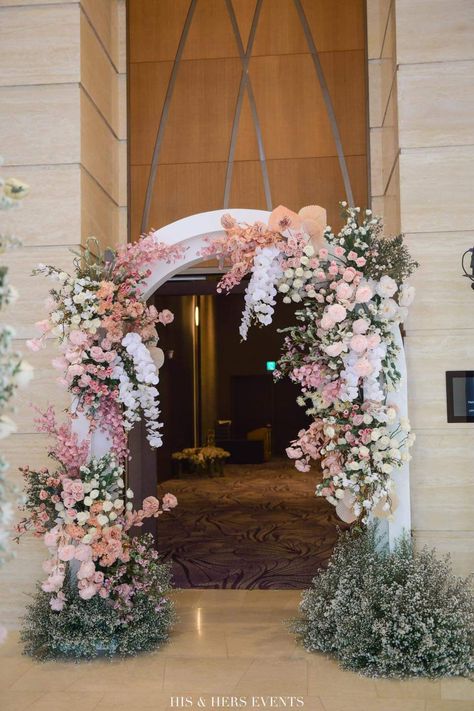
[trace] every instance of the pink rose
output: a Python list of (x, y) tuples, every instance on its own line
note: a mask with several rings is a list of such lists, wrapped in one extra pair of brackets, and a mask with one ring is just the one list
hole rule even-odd
[(89, 350), (90, 355), (92, 359), (98, 362), (102, 362), (107, 359), (105, 358), (107, 357), (103, 350), (98, 346), (92, 346)]
[(352, 326), (352, 329), (355, 334), (361, 334), (365, 333), (368, 329), (371, 323), (367, 320), (362, 318), (358, 318), (360, 319), (355, 320)]
[(295, 462), (295, 466), (297, 470), (304, 473), (310, 471), (310, 465), (303, 460), (299, 459), (298, 458)]
[(339, 245), (334, 248), (334, 255), (339, 258), (343, 256), (345, 252), (345, 250), (341, 245), (340, 247)]
[(347, 267), (344, 271), (342, 275), (343, 280), (347, 282), (352, 282), (356, 275), (356, 270), (352, 267)]
[(324, 314), (320, 322), (320, 326), (325, 330), (329, 330), (330, 329), (335, 325), (333, 320), (329, 318), (328, 314)]
[(327, 354), (332, 357), (335, 357), (339, 355), (342, 351), (344, 347), (343, 341), (339, 341), (332, 344), (328, 346), (324, 349)]
[(366, 350), (368, 345), (368, 340), (365, 336), (360, 334), (356, 334), (351, 338), (350, 343), (350, 348), (354, 351), (359, 354)]
[(381, 340), (380, 335), (376, 333), (367, 336), (368, 348), (372, 349), (377, 347), (380, 344)]
[(347, 312), (343, 306), (339, 304), (331, 304), (327, 310), (327, 314), (330, 319), (336, 323), (342, 322), (346, 318)]
[(367, 358), (361, 358), (353, 365), (354, 372), (360, 377), (365, 377), (371, 374), (373, 370), (373, 367)]
[(73, 559), (75, 555), (75, 545), (64, 545), (59, 547), (58, 552), (58, 558), (63, 561), (69, 561)]
[(163, 497), (162, 500), (162, 504), (163, 510), (168, 510), (177, 506), (178, 502), (176, 496), (170, 493), (166, 493)]
[(72, 498), (73, 496), (76, 502), (83, 500), (84, 496), (84, 492), (83, 485), (81, 481), (73, 481), (70, 487), (70, 491)]
[(77, 376), (81, 376), (84, 372), (84, 366), (83, 366), (79, 364), (73, 364), (68, 367), (67, 371), (67, 375), (69, 378), (73, 378)]
[(56, 546), (58, 537), (57, 532), (52, 531), (46, 532), (43, 539), (46, 546), (50, 548)]
[(319, 250), (319, 258), (324, 260), (327, 259), (328, 255), (328, 250), (325, 248), (323, 248)]
[(158, 320), (161, 324), (166, 325), (174, 321), (174, 316), (172, 312), (167, 309), (163, 309), (165, 310), (160, 311), (158, 315)]
[(104, 580), (104, 573), (100, 571), (98, 571), (94, 574), (93, 581), (97, 584), (102, 584)]
[(45, 490), (41, 490), (39, 493), (39, 498), (44, 501), (45, 500), (48, 498), (48, 494)]
[(160, 504), (158, 499), (153, 496), (145, 498), (142, 505), (145, 517), (149, 517), (154, 515), (158, 512), (160, 508)]
[(364, 303), (368, 302), (372, 298), (373, 292), (371, 288), (368, 284), (362, 284), (357, 288), (355, 296), (355, 301), (358, 303)]
[(84, 562), (88, 560), (92, 557), (92, 550), (91, 546), (83, 543), (76, 546), (75, 553), (75, 558), (80, 561)]
[(329, 274), (330, 274), (333, 276), (337, 275), (339, 271), (337, 264), (333, 263), (335, 264), (331, 264), (328, 269)]
[(366, 260), (364, 257), (360, 257), (355, 260), (358, 267), (362, 267), (366, 264)]
[(348, 254), (347, 257), (348, 259), (353, 261), (357, 259), (357, 253), (351, 250)]
[(82, 599), (86, 600), (90, 599), (97, 593), (97, 589), (96, 585), (92, 584), (90, 584), (80, 589), (79, 590), (79, 595)]
[(342, 300), (346, 300), (350, 298), (352, 294), (353, 289), (346, 281), (340, 281), (336, 288), (336, 292), (338, 299)]
[(88, 336), (83, 332), (78, 330), (70, 331), (69, 337), (69, 341), (75, 346), (81, 346), (85, 344), (88, 340)]
[(84, 560), (81, 564), (77, 573), (77, 578), (80, 580), (90, 578), (94, 575), (96, 571), (95, 566), (92, 560)]
[(76, 501), (74, 497), (70, 495), (62, 496), (64, 504), (66, 508), (71, 508), (75, 506)]

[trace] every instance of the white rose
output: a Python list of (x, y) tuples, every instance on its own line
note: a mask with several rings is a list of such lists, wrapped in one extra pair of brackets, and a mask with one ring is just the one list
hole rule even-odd
[(300, 263), (305, 266), (308, 265), (309, 261), (308, 257), (306, 256), (302, 256), (300, 259)]
[(99, 492), (97, 489), (93, 489), (90, 493), (89, 496), (91, 499), (95, 499), (99, 496)]
[(101, 526), (105, 526), (108, 522), (109, 521), (108, 517), (104, 514), (100, 514), (97, 516), (97, 520), (98, 522)]
[(304, 272), (304, 270), (300, 267), (299, 267), (295, 270), (295, 274), (298, 278), (299, 277), (303, 276)]
[(285, 277), (290, 278), (292, 278), (294, 274), (294, 273), (293, 269), (289, 268), (284, 273)]
[(388, 463), (384, 463), (381, 468), (382, 470), (382, 472), (389, 474), (393, 471), (393, 467), (392, 465)]
[(402, 285), (400, 292), (399, 298), (399, 302), (400, 306), (405, 307), (410, 306), (413, 301), (415, 297), (415, 288), (412, 286)]
[(367, 413), (364, 413), (363, 418), (363, 420), (364, 424), (368, 425), (372, 423), (373, 419), (372, 416)]
[(287, 293), (288, 292), (290, 287), (289, 286), (287, 283), (281, 283), (279, 287), (279, 292), (283, 293)]
[(114, 502), (114, 508), (119, 509), (123, 508), (124, 504), (124, 501), (121, 499), (116, 499)]
[(93, 500), (90, 496), (86, 496), (84, 499), (84, 505), (87, 506), (91, 506), (93, 502)]
[(380, 280), (376, 286), (376, 292), (382, 297), (392, 297), (397, 290), (397, 285), (395, 281), (388, 275), (384, 275)]
[(303, 250), (304, 254), (310, 257), (314, 256), (315, 251), (313, 246), (311, 244), (307, 244), (304, 248)]
[(130, 499), (133, 498), (133, 489), (132, 491), (129, 487), (126, 492), (126, 497)]
[(114, 521), (117, 517), (117, 513), (113, 511), (109, 514), (109, 517), (110, 521)]
[(102, 507), (104, 512), (108, 512), (112, 510), (113, 506), (112, 502), (110, 500), (106, 500), (105, 502), (104, 500)]
[(80, 525), (84, 524), (89, 518), (89, 512), (84, 511), (77, 513), (77, 520)]
[(380, 438), (382, 433), (381, 432), (379, 429), (373, 429), (371, 433), (371, 440), (375, 442)]

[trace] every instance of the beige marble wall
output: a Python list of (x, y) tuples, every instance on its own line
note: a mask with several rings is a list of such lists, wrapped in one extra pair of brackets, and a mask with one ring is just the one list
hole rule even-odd
[[(43, 279), (30, 277), (31, 270), (39, 261), (70, 267), (72, 260), (71, 247), (76, 249), (92, 234), (107, 246), (126, 241), (127, 215), (126, 124), (125, 0), (96, 0), (69, 2), (0, 0), (0, 154), (4, 159), (1, 175), (15, 175), (30, 184), (32, 191), (20, 210), (2, 215), (2, 229), (16, 233), (23, 241), (23, 248), (1, 258), (9, 267), (12, 281), (20, 291), (20, 301), (5, 315), (5, 319), (16, 326), (17, 347), (25, 351), (25, 340), (34, 336), (34, 322), (44, 317), (43, 303), (49, 286)], [(20, 483), (18, 466), (27, 463), (40, 466), (46, 463), (46, 437), (35, 433), (31, 403), (42, 406), (52, 402), (59, 411), (68, 406), (68, 396), (55, 383), (56, 375), (49, 364), (55, 350), (52, 342), (43, 352), (27, 355), (36, 368), (35, 379), (28, 391), (19, 395), (15, 417), (19, 432), (1, 444), (11, 464), (10, 477)], [(17, 591), (28, 592), (41, 574), (40, 565), (44, 552), (40, 543), (34, 539), (25, 541), (18, 549), (16, 559), (0, 571), (0, 617), (14, 624), (25, 605), (26, 597)]]
[(474, 244), (474, 223), (471, 206), (474, 181), (474, 131), (472, 118), (474, 106), (474, 3), (464, 0), (367, 0), (369, 64), (372, 200), (374, 210), (383, 214), (388, 232), (404, 231), (412, 253), (421, 265), (413, 281), (417, 289), (417, 299), (409, 316), (406, 341), (409, 375), (410, 416), (417, 435), (412, 465), (412, 506), (414, 536), (419, 545), (435, 545), (443, 552), (451, 552), (456, 570), (466, 574), (473, 569), (474, 516), (474, 424), (447, 424), (444, 371), (474, 368), (474, 294), (461, 276), (460, 260), (463, 252)]

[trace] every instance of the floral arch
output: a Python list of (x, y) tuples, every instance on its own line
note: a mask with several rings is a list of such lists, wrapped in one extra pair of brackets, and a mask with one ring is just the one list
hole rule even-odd
[[(107, 654), (128, 653), (158, 646), (168, 633), (172, 606), (166, 595), (169, 585), (169, 569), (159, 561), (150, 535), (132, 536), (145, 519), (160, 516), (178, 503), (171, 493), (159, 501), (151, 491), (137, 510), (126, 482), (125, 465), (129, 456), (127, 435), (142, 420), (150, 447), (160, 448), (163, 436), (159, 400), (159, 369), (162, 363), (158, 331), (174, 319), (168, 309), (160, 312), (146, 302), (156, 289), (176, 273), (212, 255), (229, 266), (218, 285), (218, 291), (227, 291), (249, 274), (240, 333), (244, 340), (253, 321), (262, 326), (270, 325), (278, 293), (285, 303), (294, 302), (296, 323), (286, 329), (284, 352), (276, 368), (277, 377), (288, 376), (300, 386), (299, 402), (312, 420), (286, 450), (298, 470), (308, 472), (313, 461), (320, 461), (323, 475), (315, 493), (331, 502), (342, 521), (368, 523), (372, 515), (385, 520), (386, 543), (391, 546), (403, 530), (410, 531), (409, 447), (413, 439), (407, 418), (406, 366), (400, 327), (415, 291), (405, 283), (415, 267), (400, 237), (383, 238), (380, 219), (342, 203), (345, 224), (337, 235), (326, 224), (326, 210), (317, 206), (305, 207), (297, 214), (281, 206), (271, 212), (256, 210), (210, 211), (181, 219), (113, 252), (93, 243), (76, 259), (73, 275), (43, 263), (34, 271), (53, 280), (48, 318), (37, 323), (42, 335), (28, 344), (34, 351), (43, 347), (48, 336), (58, 339), (61, 353), (52, 363), (62, 374), (58, 381), (70, 391), (74, 401), (65, 424), (59, 424), (50, 408), (37, 418), (38, 429), (55, 438), (49, 452), (57, 470), (24, 468), (27, 514), (18, 527), (20, 535), (29, 529), (42, 538), (51, 556), (44, 566), (47, 575), (31, 610), (30, 651), (47, 648), (51, 655), (94, 656), (102, 643), (94, 631), (104, 631)], [(66, 649), (59, 630), (71, 629), (79, 611), (94, 622), (94, 630), (86, 629), (77, 647), (74, 634)], [(44, 619), (44, 627), (36, 632), (35, 619)], [(61, 613), (64, 626), (56, 626), (57, 613)]]

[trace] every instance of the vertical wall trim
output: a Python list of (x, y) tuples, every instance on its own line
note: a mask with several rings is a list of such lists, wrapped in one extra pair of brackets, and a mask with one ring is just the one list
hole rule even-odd
[(242, 70), (237, 101), (233, 121), (226, 173), (223, 207), (228, 209), (230, 199), (235, 151), (239, 124), (244, 94), (246, 89), (248, 94), (257, 141), (260, 165), (262, 173), (267, 210), (272, 210), (272, 202), (270, 185), (263, 142), (263, 138), (254, 95), (248, 71), (249, 64), (263, 0), (257, 0), (246, 50), (244, 48), (234, 9), (231, 0), (225, 0), (227, 9), (231, 22), (239, 52), (242, 65)]
[(334, 109), (329, 91), (313, 36), (302, 5), (300, 0), (293, 0), (302, 25), (313, 61), (323, 96), (335, 143), (341, 172), (343, 179), (347, 202), (353, 207), (354, 201), (350, 178), (348, 171)]
[(147, 228), (153, 193), (158, 168), (159, 156), (169, 112), (172, 97), (179, 67), (195, 9), (198, 0), (191, 0), (179, 42), (173, 66), (167, 88), (166, 96), (163, 106), (156, 138), (149, 175), (141, 224), (141, 233), (145, 232)]

